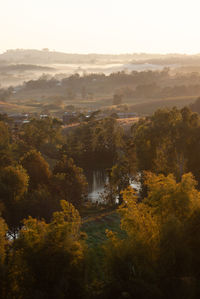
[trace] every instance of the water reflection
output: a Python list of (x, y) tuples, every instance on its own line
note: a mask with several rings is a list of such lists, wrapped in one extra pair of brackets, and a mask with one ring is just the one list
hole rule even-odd
[[(92, 201), (93, 202), (98, 202), (102, 201), (102, 198), (100, 196), (101, 193), (103, 193), (105, 184), (107, 184), (109, 180), (107, 171), (105, 169), (101, 169), (99, 170), (95, 170), (87, 171), (86, 176), (86, 177), (88, 181), (88, 199)], [(140, 187), (140, 183), (138, 181), (134, 180), (130, 180), (130, 186), (139, 191)]]
[(92, 170), (87, 172), (86, 175), (88, 182), (89, 191), (88, 194), (88, 199), (92, 201), (93, 202), (99, 201), (99, 196), (104, 190), (104, 186), (107, 182), (108, 184), (108, 176), (106, 171), (101, 169), (102, 170)]

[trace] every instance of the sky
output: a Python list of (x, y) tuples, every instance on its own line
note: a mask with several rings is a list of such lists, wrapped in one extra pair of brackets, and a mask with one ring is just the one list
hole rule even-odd
[(200, 53), (200, 0), (85, 0), (0, 0), (0, 52), (10, 49), (22, 48), (27, 49), (37, 49), (48, 48), (52, 50), (60, 51), (70, 53), (134, 53), (138, 52), (155, 53)]

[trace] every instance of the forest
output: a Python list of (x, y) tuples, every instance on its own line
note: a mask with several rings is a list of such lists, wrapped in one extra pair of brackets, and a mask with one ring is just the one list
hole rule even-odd
[[(200, 226), (200, 115), (196, 112), (199, 105), (199, 98), (192, 107), (158, 109), (151, 115), (140, 117), (128, 130), (124, 130), (114, 115), (100, 119), (97, 112), (70, 129), (65, 130), (62, 121), (55, 117), (36, 118), (32, 117), (29, 122), (16, 126), (12, 117), (4, 113), (0, 115), (0, 298), (33, 299), (74, 298), (103, 299), (120, 298), (146, 299), (169, 298), (200, 298), (200, 260), (199, 256), (200, 236), (199, 232)], [(100, 201), (91, 203), (88, 199), (88, 185), (87, 172), (96, 169), (106, 171), (107, 179)], [(137, 181), (139, 188), (133, 186), (132, 181)]]

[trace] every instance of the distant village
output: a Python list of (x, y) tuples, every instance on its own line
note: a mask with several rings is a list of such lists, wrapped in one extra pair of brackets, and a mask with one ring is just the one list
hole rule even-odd
[[(103, 119), (107, 117), (113, 117), (117, 119), (125, 119), (137, 117), (137, 113), (131, 112), (116, 112), (112, 113), (104, 112), (100, 110), (96, 111), (92, 111), (90, 110), (85, 112), (69, 111), (64, 112), (64, 114), (57, 118), (63, 122), (64, 126), (65, 125), (74, 123), (87, 121), (93, 117), (96, 119)], [(53, 116), (50, 114), (28, 113), (23, 113), (9, 114), (8, 112), (8, 117), (12, 120), (13, 126), (18, 127), (24, 124), (29, 123), (32, 118), (40, 119), (44, 119)]]

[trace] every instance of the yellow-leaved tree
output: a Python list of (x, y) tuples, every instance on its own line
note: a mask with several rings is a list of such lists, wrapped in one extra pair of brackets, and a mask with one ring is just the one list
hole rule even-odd
[(31, 217), (24, 220), (22, 229), (20, 231), (18, 237), (14, 242), (12, 251), (10, 255), (10, 263), (11, 267), (10, 272), (11, 281), (10, 298), (81, 298), (83, 290), (83, 286), (82, 282), (84, 271), (84, 258), (85, 244), (80, 235), (80, 228), (81, 220), (78, 212), (71, 204), (63, 200), (61, 202), (62, 211), (53, 213), (52, 221), (48, 224), (44, 221), (38, 220)]
[[(107, 231), (108, 241), (105, 246), (107, 274), (111, 283), (109, 296), (115, 296), (118, 292), (126, 293), (130, 296), (136, 298), (160, 298), (161, 295), (170, 295), (178, 298), (190, 298), (191, 294), (194, 290), (193, 281), (199, 277), (200, 258), (198, 252), (200, 241), (200, 234), (197, 233), (200, 226), (200, 193), (196, 188), (196, 182), (191, 173), (183, 175), (180, 182), (177, 182), (174, 176), (170, 174), (167, 176), (154, 174), (147, 172), (145, 182), (148, 191), (145, 199), (141, 201), (136, 195), (134, 190), (129, 188), (123, 192), (123, 203), (119, 208), (119, 212), (121, 216), (121, 229), (126, 232), (127, 237), (122, 239), (115, 233)], [(193, 265), (194, 259), (198, 265)], [(112, 285), (118, 287), (114, 289)]]
[(7, 239), (6, 236), (7, 230), (7, 226), (3, 218), (0, 217), (0, 298), (5, 298), (6, 294), (6, 268), (5, 264), (6, 254), (6, 246), (9, 244)]

